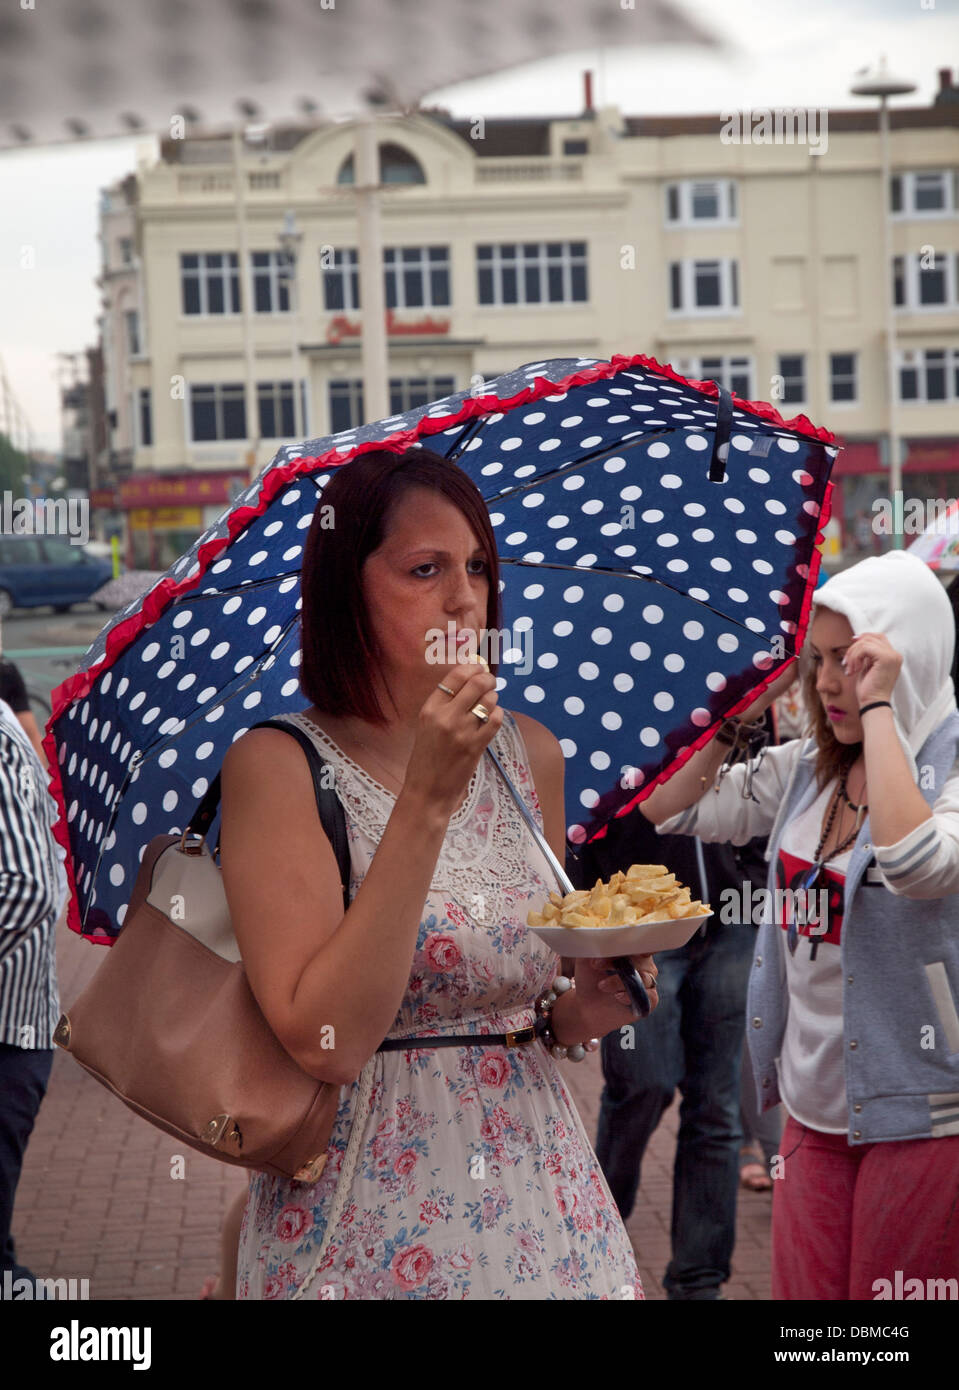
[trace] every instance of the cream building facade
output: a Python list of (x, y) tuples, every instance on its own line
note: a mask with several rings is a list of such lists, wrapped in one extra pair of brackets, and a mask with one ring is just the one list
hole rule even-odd
[[(438, 110), (376, 120), (381, 164), (381, 225), (388, 310), (391, 410), (398, 411), (472, 385), (518, 364), (556, 357), (646, 353), (690, 376), (719, 380), (747, 399), (771, 400), (787, 418), (802, 412), (849, 444), (837, 463), (837, 505), (847, 549), (876, 545), (860, 517), (885, 486), (882, 440), (888, 427), (884, 293), (889, 285), (897, 296), (899, 427), (908, 444), (904, 487), (942, 489), (959, 470), (959, 101), (945, 72), (934, 105), (892, 112), (890, 188), (882, 189), (875, 109), (821, 113), (822, 129), (813, 140), (813, 114), (782, 113), (778, 141), (775, 118), (717, 116), (630, 118), (609, 107), (571, 119), (454, 120)], [(294, 381), (301, 391), (305, 439), (316, 439), (363, 419), (356, 200), (351, 180), (355, 125), (280, 129), (243, 149), (240, 164), (253, 308), (245, 325), (234, 172), (229, 138), (165, 140), (158, 163), (139, 172), (134, 210), (140, 352), (123, 363), (125, 322), (115, 313), (103, 323), (113, 372), (126, 380), (132, 471), (120, 488), (159, 483), (245, 475), (295, 436)], [(292, 294), (280, 236), (291, 211), (300, 234)], [(256, 411), (247, 410), (245, 332), (253, 343)], [(893, 265), (883, 264), (882, 219), (887, 198), (893, 222)], [(203, 514), (206, 522), (230, 499), (227, 491)], [(173, 527), (160, 561), (183, 538)]]

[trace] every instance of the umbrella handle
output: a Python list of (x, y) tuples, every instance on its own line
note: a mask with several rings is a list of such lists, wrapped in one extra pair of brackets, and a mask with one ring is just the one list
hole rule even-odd
[(620, 956), (612, 959), (611, 964), (625, 986), (631, 1001), (640, 1018), (646, 1018), (652, 1010), (648, 994), (640, 976), (629, 957)]

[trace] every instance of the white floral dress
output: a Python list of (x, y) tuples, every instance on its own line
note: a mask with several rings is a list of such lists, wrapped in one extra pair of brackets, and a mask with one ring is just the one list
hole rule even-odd
[[(560, 1071), (539, 1041), (517, 1046), (424, 1048), (376, 1053), (369, 1106), (359, 1105), (360, 1146), (348, 1192), (324, 1255), (302, 1296), (311, 1299), (644, 1299), (644, 1293), (626, 1232)], [(525, 927), (527, 911), (541, 903), (556, 881), (491, 760), (483, 756), (464, 801), (451, 819), (425, 905), (405, 997), (388, 1036), (454, 1033), (501, 1033), (533, 1022), (533, 1003), (558, 970), (559, 958)], [(361, 1090), (355, 1082), (344, 1087), (323, 1177), (313, 1186), (253, 1173), (240, 1237), (237, 1298), (289, 1299), (312, 1270), (323, 1239)], [(352, 863), (351, 896), (362, 881), (396, 800), (303, 714), (296, 718), (335, 768), (337, 792), (344, 806)], [(543, 825), (523, 741), (509, 712), (492, 745), (514, 785)]]

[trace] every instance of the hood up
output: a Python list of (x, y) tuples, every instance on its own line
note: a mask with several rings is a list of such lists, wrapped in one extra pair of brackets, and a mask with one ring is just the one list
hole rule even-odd
[(893, 551), (878, 557), (870, 557), (831, 578), (814, 593), (812, 617), (820, 606), (846, 617), (855, 636), (870, 632), (883, 633), (904, 660), (891, 697), (897, 732), (914, 768), (916, 755), (927, 737), (957, 706), (951, 674), (955, 644), (955, 620), (946, 590), (924, 562), (905, 551)]

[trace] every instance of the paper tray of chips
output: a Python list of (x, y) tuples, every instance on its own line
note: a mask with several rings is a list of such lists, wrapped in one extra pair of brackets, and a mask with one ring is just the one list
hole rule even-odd
[(691, 900), (690, 893), (664, 865), (632, 864), (627, 872), (618, 870), (607, 883), (598, 878), (592, 890), (573, 890), (563, 898), (553, 891), (540, 912), (529, 912), (526, 924), (557, 953), (572, 958), (610, 958), (652, 953), (684, 945), (712, 914), (709, 904)]
[(580, 928), (558, 926), (529, 928), (559, 955), (569, 958), (594, 958), (598, 959), (651, 953), (683, 946), (713, 913), (709, 912), (698, 916), (624, 926)]

